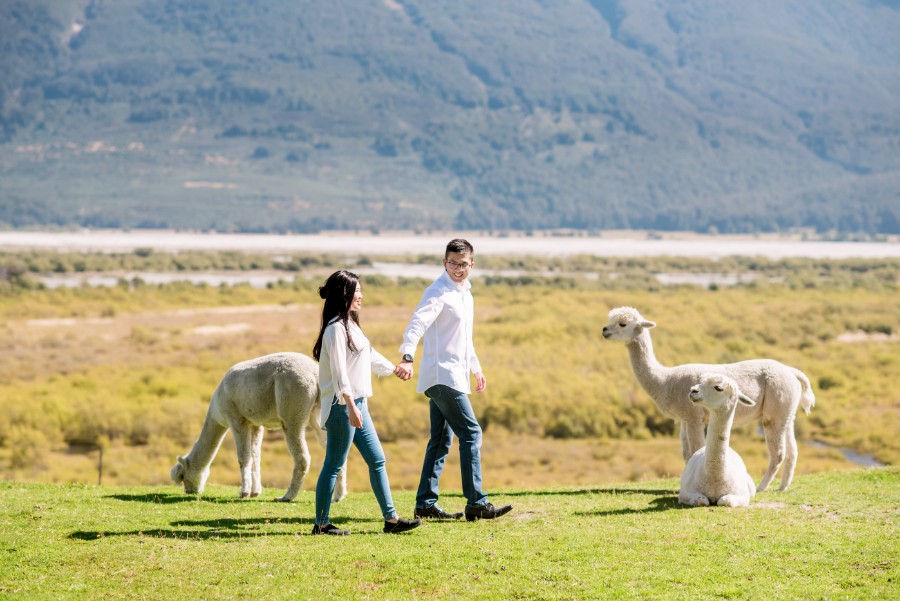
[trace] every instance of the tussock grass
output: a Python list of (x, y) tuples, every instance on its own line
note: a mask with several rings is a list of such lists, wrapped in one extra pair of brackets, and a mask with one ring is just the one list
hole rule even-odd
[[(769, 260), (741, 256), (719, 261), (665, 257), (484, 257), (479, 259), (480, 268), (528, 270), (515, 277), (476, 276), (476, 344), (489, 381), (487, 393), (473, 396), (473, 405), (485, 431), (486, 478), (490, 487), (541, 487), (607, 481), (641, 481), (678, 475), (682, 467), (674, 422), (662, 416), (632, 376), (625, 347), (599, 339), (609, 308), (632, 304), (660, 325), (653, 332), (656, 353), (663, 363), (724, 362), (771, 356), (808, 373), (818, 400), (811, 416), (799, 415), (796, 427), (801, 446), (798, 474), (845, 468), (849, 464), (837, 449), (811, 447), (812, 440), (870, 455), (886, 465), (900, 463), (900, 411), (895, 386), (900, 377), (900, 305), (895, 301), (900, 260)], [(176, 455), (187, 451), (195, 440), (215, 386), (232, 363), (279, 350), (309, 351), (318, 329), (321, 303), (315, 291), (326, 271), (363, 264), (365, 257), (267, 257), (237, 253), (157, 253), (147, 250), (122, 255), (36, 252), (0, 256), (0, 478), (41, 482), (97, 482), (97, 448), (105, 447), (103, 483), (123, 485), (164, 484)], [(413, 384), (390, 379), (377, 379), (371, 409), (390, 458), (392, 481), (403, 489), (415, 487), (428, 427), (427, 405)], [(27, 278), (35, 273), (138, 270), (277, 269), (292, 277), (263, 290), (244, 285), (215, 287), (179, 282), (154, 286), (134, 278), (111, 288), (42, 289)], [(363, 326), (376, 347), (390, 357), (426, 282), (367, 275)], [(732, 287), (661, 286), (654, 273), (754, 274), (750, 282)], [(291, 465), (278, 434), (271, 432), (263, 454), (264, 482), (268, 488), (284, 487)], [(732, 440), (757, 478), (766, 461), (764, 444), (755, 424), (738, 428)], [(233, 485), (238, 477), (230, 435), (213, 466), (212, 483)], [(434, 264), (439, 257), (423, 255), (393, 259)], [(321, 450), (313, 445), (312, 479), (321, 463)], [(361, 467), (349, 484), (365, 487), (367, 479)], [(559, 277), (528, 275), (531, 271), (558, 273)]]
[[(381, 520), (372, 492), (353, 493), (333, 509), (333, 520), (353, 533), (345, 539), (310, 536), (314, 499), (306, 490), (291, 504), (235, 499), (231, 489), (213, 486), (202, 499), (181, 494), (175, 487), (106, 487), (0, 483), (0, 592), (12, 598), (125, 599), (150, 598), (185, 599), (263, 598), (268, 599), (595, 599), (599, 598), (860, 599), (897, 598), (897, 508), (900, 503), (900, 469), (893, 467), (799, 476), (788, 493), (764, 492), (747, 509), (685, 509), (676, 504), (676, 479), (624, 484), (598, 484), (577, 488), (507, 489), (494, 493), (491, 500), (515, 504), (515, 512), (495, 522), (431, 522), (408, 534), (395, 537), (380, 534)], [(402, 515), (412, 513), (413, 493), (395, 492), (395, 501)], [(457, 509), (464, 502), (458, 493), (445, 493), (443, 503)]]

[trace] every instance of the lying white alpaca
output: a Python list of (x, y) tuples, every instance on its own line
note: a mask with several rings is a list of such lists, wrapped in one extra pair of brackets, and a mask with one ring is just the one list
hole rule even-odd
[[(225, 375), (213, 394), (205, 421), (198, 439), (187, 456), (179, 456), (170, 476), (174, 482), (184, 484), (185, 493), (202, 494), (210, 471), (210, 466), (228, 429), (232, 429), (241, 471), (240, 498), (255, 497), (261, 493), (260, 452), (265, 428), (283, 430), (288, 449), (294, 461), (292, 478), (286, 493), (275, 501), (291, 501), (296, 497), (309, 470), (310, 456), (306, 440), (306, 429), (309, 424), (324, 449), (325, 433), (318, 425), (318, 365), (310, 358), (299, 353), (284, 352), (264, 356), (235, 364)], [(343, 468), (335, 488), (334, 501), (338, 503), (346, 494), (346, 467)]]
[(689, 399), (696, 405), (706, 408), (709, 412), (709, 423), (706, 435), (706, 445), (691, 456), (682, 475), (678, 501), (684, 505), (700, 506), (716, 505), (734, 507), (747, 506), (755, 493), (755, 484), (739, 454), (728, 445), (736, 408), (740, 405), (753, 407), (757, 404), (742, 392), (734, 380), (721, 374), (701, 374), (700, 383), (690, 388)]
[(780, 490), (786, 490), (792, 481), (797, 459), (797, 447), (794, 429), (794, 419), (799, 405), (807, 414), (816, 402), (808, 379), (801, 371), (771, 359), (757, 359), (728, 364), (688, 364), (671, 367), (662, 366), (654, 356), (649, 330), (657, 324), (643, 318), (635, 308), (620, 307), (609, 311), (609, 323), (602, 328), (604, 339), (626, 341), (633, 370), (638, 381), (663, 414), (679, 422), (683, 456), (686, 461), (704, 444), (703, 410), (691, 403), (688, 394), (703, 372), (721, 373), (733, 378), (748, 396), (756, 399), (756, 407), (738, 405), (734, 423), (739, 425), (761, 418), (769, 454), (769, 464), (756, 490), (766, 490), (783, 462), (785, 467), (782, 476)]

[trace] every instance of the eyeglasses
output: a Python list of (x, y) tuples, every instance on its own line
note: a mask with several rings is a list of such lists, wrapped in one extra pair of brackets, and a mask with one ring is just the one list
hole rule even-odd
[(473, 267), (474, 263), (465, 262), (463, 263), (458, 263), (452, 260), (447, 260), (447, 264), (451, 269), (456, 270), (468, 270)]

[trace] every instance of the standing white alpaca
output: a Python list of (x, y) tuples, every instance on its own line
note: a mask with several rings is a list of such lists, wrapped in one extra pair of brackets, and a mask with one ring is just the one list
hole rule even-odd
[(757, 359), (728, 364), (687, 364), (670, 367), (663, 366), (655, 358), (649, 330), (657, 324), (643, 318), (635, 308), (621, 307), (609, 311), (609, 323), (603, 327), (602, 335), (605, 339), (623, 341), (627, 346), (633, 371), (638, 381), (663, 414), (679, 422), (683, 456), (686, 462), (704, 443), (703, 410), (691, 403), (688, 394), (703, 372), (722, 373), (734, 379), (745, 393), (756, 400), (756, 407), (738, 405), (734, 423), (739, 425), (761, 418), (769, 455), (769, 464), (756, 490), (766, 490), (783, 462), (785, 467), (781, 479), (780, 490), (786, 490), (792, 481), (797, 459), (797, 445), (794, 430), (794, 419), (799, 405), (807, 414), (816, 402), (808, 379), (801, 371), (771, 359)]
[(721, 506), (737, 507), (746, 506), (755, 494), (755, 484), (739, 454), (729, 446), (730, 434), (737, 406), (755, 407), (756, 403), (742, 392), (734, 380), (721, 374), (702, 374), (699, 383), (691, 388), (689, 398), (696, 405), (706, 408), (709, 412), (709, 422), (706, 435), (706, 445), (691, 456), (682, 475), (679, 496), (679, 503), (694, 506), (708, 506), (714, 504)]
[[(235, 364), (225, 375), (214, 392), (200, 435), (189, 453), (178, 457), (170, 475), (174, 482), (183, 483), (186, 494), (202, 494), (210, 471), (210, 466), (228, 429), (233, 431), (241, 473), (240, 498), (257, 497), (261, 492), (260, 453), (265, 428), (283, 430), (288, 449), (295, 463), (290, 484), (285, 494), (275, 501), (291, 501), (296, 497), (309, 470), (310, 456), (306, 440), (306, 429), (309, 424), (321, 445), (325, 447), (325, 433), (318, 425), (318, 364), (310, 358), (299, 353), (283, 352), (264, 356)], [(334, 493), (334, 501), (338, 503), (346, 494), (346, 465), (341, 471)]]

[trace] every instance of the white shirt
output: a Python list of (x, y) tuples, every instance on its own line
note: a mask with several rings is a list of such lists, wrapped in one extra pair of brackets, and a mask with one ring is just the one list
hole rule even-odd
[(333, 400), (336, 395), (339, 404), (346, 404), (341, 393), (347, 392), (352, 399), (373, 397), (371, 373), (381, 376), (392, 375), (395, 366), (374, 349), (358, 325), (349, 318), (348, 323), (353, 342), (358, 351), (354, 353), (348, 348), (346, 330), (342, 322), (336, 318), (324, 329), (319, 364), (319, 399), (321, 406), (319, 424), (322, 429), (329, 416)]
[(480, 363), (476, 355), (473, 343), (474, 301), (470, 291), (471, 285), (467, 278), (462, 284), (456, 284), (445, 271), (424, 292), (422, 299), (413, 314), (403, 337), (403, 342), (399, 349), (400, 353), (414, 355), (419, 340), (424, 340), (422, 361), (416, 368), (419, 374), (417, 392), (421, 393), (434, 385), (441, 384), (467, 394), (471, 393), (469, 374), (481, 372)]

